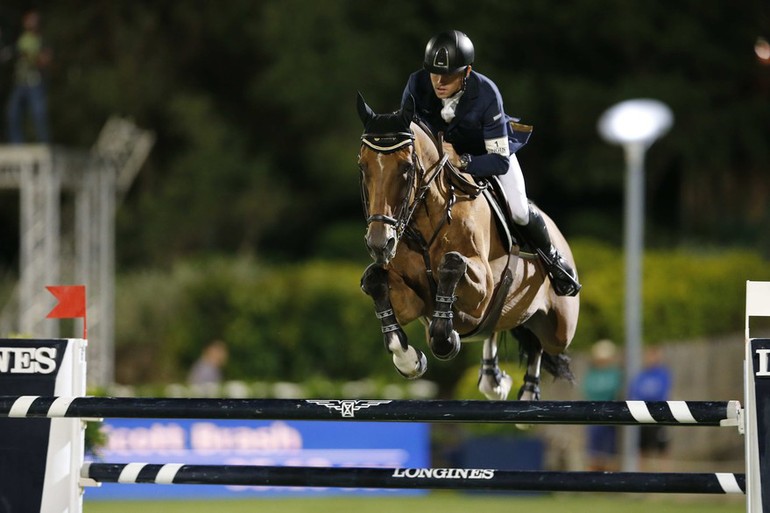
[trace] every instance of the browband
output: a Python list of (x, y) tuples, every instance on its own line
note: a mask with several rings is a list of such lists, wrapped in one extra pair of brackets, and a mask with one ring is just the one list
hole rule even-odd
[(372, 134), (366, 133), (361, 136), (362, 143), (374, 150), (381, 153), (390, 153), (404, 146), (412, 144), (414, 140), (414, 134), (411, 132), (392, 132), (394, 133), (376, 134)]

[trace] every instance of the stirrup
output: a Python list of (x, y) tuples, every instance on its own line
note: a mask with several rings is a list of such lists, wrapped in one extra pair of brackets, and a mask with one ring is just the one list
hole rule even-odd
[(576, 296), (583, 287), (575, 278), (568, 265), (558, 253), (553, 257), (537, 247), (536, 251), (543, 263), (552, 285), (553, 290), (560, 296)]

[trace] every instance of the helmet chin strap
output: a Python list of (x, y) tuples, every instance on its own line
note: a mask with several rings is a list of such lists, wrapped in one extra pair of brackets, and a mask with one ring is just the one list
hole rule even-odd
[(467, 83), (467, 79), (469, 75), (472, 68), (472, 66), (468, 64), (465, 69), (462, 81), (461, 89), (459, 90), (464, 91), (465, 91)]

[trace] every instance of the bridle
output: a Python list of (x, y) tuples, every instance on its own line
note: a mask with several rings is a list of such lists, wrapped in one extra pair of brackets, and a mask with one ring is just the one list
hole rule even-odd
[[(374, 222), (380, 222), (395, 227), (397, 240), (401, 238), (408, 227), (415, 211), (423, 201), (431, 184), (438, 176), (448, 161), (448, 156), (442, 152), (442, 156), (426, 170), (416, 151), (414, 142), (415, 136), (413, 130), (383, 133), (364, 133), (361, 137), (362, 144), (380, 154), (389, 154), (405, 147), (411, 147), (412, 165), (408, 172), (406, 193), (393, 217), (383, 213), (369, 214), (369, 207), (368, 194), (363, 182), (363, 170), (361, 170), (360, 185), (362, 204), (366, 218), (367, 226)], [(416, 181), (418, 185), (410, 202), (410, 195), (415, 188)]]
[[(364, 169), (360, 170), (360, 188), (363, 208), (368, 228), (371, 223), (378, 222), (395, 227), (397, 242), (403, 238), (410, 249), (422, 255), (431, 296), (438, 299), (438, 289), (432, 267), (430, 249), (445, 225), (451, 223), (452, 217), (451, 210), (459, 195), (474, 201), (488, 186), (487, 182), (478, 183), (467, 178), (448, 161), (448, 154), (443, 151), (442, 134), (436, 139), (428, 128), (418, 120), (415, 120), (419, 127), (433, 142), (441, 157), (426, 170), (415, 149), (415, 133), (411, 130), (380, 133), (364, 133), (361, 137), (362, 144), (379, 154), (389, 154), (406, 147), (411, 147), (412, 165), (408, 172), (406, 193), (393, 217), (383, 214), (369, 214), (369, 203), (364, 182)], [(417, 208), (424, 203), (426, 195), (432, 184), (443, 171), (447, 194), (444, 214), (430, 238), (426, 239), (420, 231), (410, 224)], [(463, 337), (472, 336), (482, 333), (486, 339), (492, 332), (502, 311), (504, 300), (513, 281), (513, 275), (517, 256), (509, 252), (506, 266), (493, 294), (492, 307), (487, 309), (477, 327)]]
[[(419, 127), (433, 142), (440, 154), (440, 158), (428, 168), (425, 168), (416, 151), (414, 142), (415, 136), (413, 130), (384, 133), (364, 133), (361, 137), (362, 144), (380, 154), (388, 154), (411, 145), (412, 167), (409, 171), (406, 193), (394, 217), (383, 214), (369, 214), (369, 204), (366, 189), (363, 182), (363, 168), (360, 174), (360, 185), (362, 204), (368, 227), (372, 222), (380, 222), (395, 227), (397, 241), (404, 240), (410, 248), (422, 255), (432, 295), (436, 295), (437, 287), (433, 274), (430, 255), (430, 249), (445, 225), (451, 223), (452, 217), (451, 211), (458, 195), (458, 191), (470, 199), (475, 199), (487, 187), (486, 183), (478, 184), (468, 180), (448, 161), (448, 154), (443, 151), (442, 135), (436, 140), (429, 129), (418, 120), (415, 120)], [(424, 203), (425, 198), (432, 184), (443, 170), (448, 191), (444, 214), (428, 240), (421, 232), (411, 225), (412, 218), (417, 208)], [(413, 192), (413, 197), (410, 202), (410, 196)]]

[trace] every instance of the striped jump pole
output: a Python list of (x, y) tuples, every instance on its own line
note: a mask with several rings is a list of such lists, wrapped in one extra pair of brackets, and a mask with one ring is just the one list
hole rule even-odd
[(626, 425), (648, 424), (710, 426), (737, 426), (741, 408), (739, 401), (662, 401), (658, 402), (628, 401), (593, 402), (589, 401), (533, 401), (421, 400), (347, 400), (166, 398), (82, 397), (2, 396), (0, 400), (0, 417), (25, 418), (56, 418), (63, 417), (98, 418), (228, 419), (309, 420), (423, 422), (439, 423), (448, 422), (518, 423), (531, 424), (593, 424)]
[(729, 473), (659, 473), (515, 471), (486, 469), (436, 468), (356, 468), (334, 467), (238, 466), (132, 463), (87, 463), (82, 468), (81, 477), (98, 482), (125, 483), (182, 484), (201, 484), (243, 486), (363, 488), (392, 489), (438, 489), (508, 491), (670, 493), (721, 494), (745, 494), (745, 475)]

